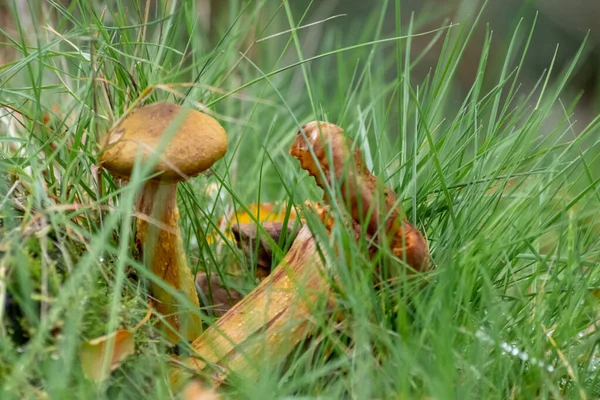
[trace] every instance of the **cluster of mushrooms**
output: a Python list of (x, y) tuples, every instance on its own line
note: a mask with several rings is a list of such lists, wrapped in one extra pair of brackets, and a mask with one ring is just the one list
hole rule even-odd
[[(136, 201), (136, 243), (149, 270), (160, 279), (161, 284), (152, 284), (151, 289), (157, 314), (161, 316), (160, 328), (170, 342), (176, 343), (183, 339), (191, 342), (194, 353), (181, 358), (172, 372), (171, 381), (174, 387), (180, 387), (195, 374), (211, 375), (218, 386), (229, 373), (238, 373), (250, 378), (260, 370), (250, 362), (260, 356), (274, 363), (282, 360), (315, 329), (310, 317), (313, 305), (323, 300), (328, 304), (334, 304), (330, 276), (324, 272), (331, 261), (321, 254), (318, 241), (306, 223), (302, 224), (288, 252), (276, 268), (254, 289), (205, 330), (198, 311), (189, 313), (189, 306), (200, 308), (194, 277), (188, 265), (178, 223), (177, 184), (207, 170), (226, 153), (228, 142), (226, 131), (213, 117), (172, 103), (157, 103), (138, 108), (126, 115), (109, 133), (100, 156), (101, 165), (115, 176), (128, 180), (136, 167), (152, 164), (152, 178), (145, 181)], [(339, 185), (338, 205), (346, 211), (348, 221), (336, 221), (329, 211), (328, 196), (324, 197), (323, 204), (306, 202), (303, 208), (315, 213), (329, 233), (337, 222), (350, 226), (357, 239), (367, 236), (370, 257), (383, 245), (413, 270), (426, 271), (430, 266), (428, 245), (421, 233), (405, 219), (396, 194), (371, 173), (365, 165), (360, 151), (337, 125), (314, 121), (300, 128), (289, 152), (326, 192)], [(179, 299), (173, 296), (172, 292), (180, 293)], [(169, 285), (175, 290), (164, 290)]]

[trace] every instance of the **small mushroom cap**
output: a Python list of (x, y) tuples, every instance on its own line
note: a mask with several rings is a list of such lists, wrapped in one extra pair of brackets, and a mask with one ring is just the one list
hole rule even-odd
[(156, 180), (171, 182), (181, 181), (205, 171), (212, 166), (214, 162), (223, 157), (227, 150), (228, 140), (225, 130), (214, 118), (200, 112), (171, 103), (156, 103), (135, 110), (118, 124), (109, 134), (107, 147), (100, 157), (101, 164), (114, 175), (126, 178), (130, 176), (139, 151), (142, 151), (142, 160), (150, 158), (161, 142), (162, 135), (170, 135), (170, 140), (154, 166), (154, 172), (160, 172)]

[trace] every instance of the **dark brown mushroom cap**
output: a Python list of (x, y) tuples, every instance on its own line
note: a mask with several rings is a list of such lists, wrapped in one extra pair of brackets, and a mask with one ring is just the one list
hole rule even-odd
[(214, 162), (223, 157), (227, 150), (228, 141), (226, 132), (214, 118), (200, 112), (171, 103), (157, 103), (135, 110), (118, 124), (109, 134), (107, 147), (101, 155), (101, 163), (108, 171), (117, 176), (128, 178), (131, 173), (139, 151), (142, 150), (142, 160), (152, 156), (161, 142), (162, 135), (169, 135), (170, 140), (155, 165), (154, 172), (161, 172), (155, 180), (175, 182), (185, 180), (185, 178), (194, 176), (210, 168)]

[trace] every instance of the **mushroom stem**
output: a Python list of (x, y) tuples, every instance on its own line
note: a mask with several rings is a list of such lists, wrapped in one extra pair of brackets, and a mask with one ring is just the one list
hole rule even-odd
[[(137, 210), (140, 215), (137, 220), (137, 232), (136, 239), (138, 247), (142, 250), (144, 262), (154, 274), (175, 289), (183, 293), (195, 307), (199, 308), (199, 303), (192, 273), (188, 266), (178, 223), (179, 215), (176, 198), (177, 190), (177, 183), (160, 183), (149, 180), (144, 186), (140, 195), (137, 200)], [(156, 310), (164, 316), (167, 326), (161, 327), (171, 342), (175, 343), (181, 340), (177, 333), (189, 340), (196, 338), (202, 331), (202, 322), (200, 317), (182, 307), (173, 295), (156, 283), (151, 283), (152, 293), (156, 300)]]
[[(282, 361), (302, 339), (314, 331), (315, 327), (310, 318), (320, 300), (325, 300), (327, 304), (332, 304), (329, 282), (324, 271), (324, 263), (317, 250), (317, 243), (306, 224), (300, 230), (288, 253), (272, 273), (261, 284), (245, 297), (193, 342), (192, 347), (196, 355), (182, 360), (183, 364), (196, 371), (202, 371), (208, 368), (216, 368), (213, 376), (217, 386), (223, 379), (223, 373), (243, 373), (245, 377), (256, 377), (264, 363), (275, 364)], [(179, 367), (171, 374), (171, 382), (174, 388), (180, 388), (189, 374)]]

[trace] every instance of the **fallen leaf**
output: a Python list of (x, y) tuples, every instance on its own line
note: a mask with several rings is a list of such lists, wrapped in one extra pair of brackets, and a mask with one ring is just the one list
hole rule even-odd
[(212, 311), (215, 315), (220, 317), (243, 298), (243, 295), (235, 289), (231, 288), (226, 289), (219, 277), (215, 274), (211, 274), (210, 281), (205, 272), (197, 272), (195, 280), (196, 284), (200, 289), (201, 295), (207, 297), (211, 294), (213, 299), (207, 299), (212, 305)]
[(270, 242), (266, 240), (265, 235), (269, 236), (273, 242), (278, 243), (282, 235), (292, 240), (294, 239), (297, 233), (293, 221), (284, 228), (283, 222), (264, 222), (262, 226), (265, 234), (260, 234), (255, 223), (241, 223), (234, 225), (231, 229), (237, 244), (240, 249), (242, 249), (248, 258), (255, 257), (257, 266), (256, 275), (259, 278), (264, 278), (270, 274), (271, 270), (273, 255), (273, 250)]
[(100, 382), (104, 380), (116, 369), (124, 362), (126, 358), (135, 353), (134, 337), (135, 331), (146, 323), (149, 319), (152, 313), (153, 307), (152, 302), (148, 302), (148, 310), (144, 318), (132, 329), (120, 329), (110, 334), (86, 341), (82, 345), (80, 355), (80, 359), (84, 376), (88, 379), (96, 382)]
[(93, 339), (82, 344), (80, 357), (84, 376), (88, 379), (97, 382), (105, 380), (110, 374), (122, 364), (127, 357), (133, 354), (135, 350), (134, 341), (134, 330), (125, 329), (121, 329), (111, 334)]

